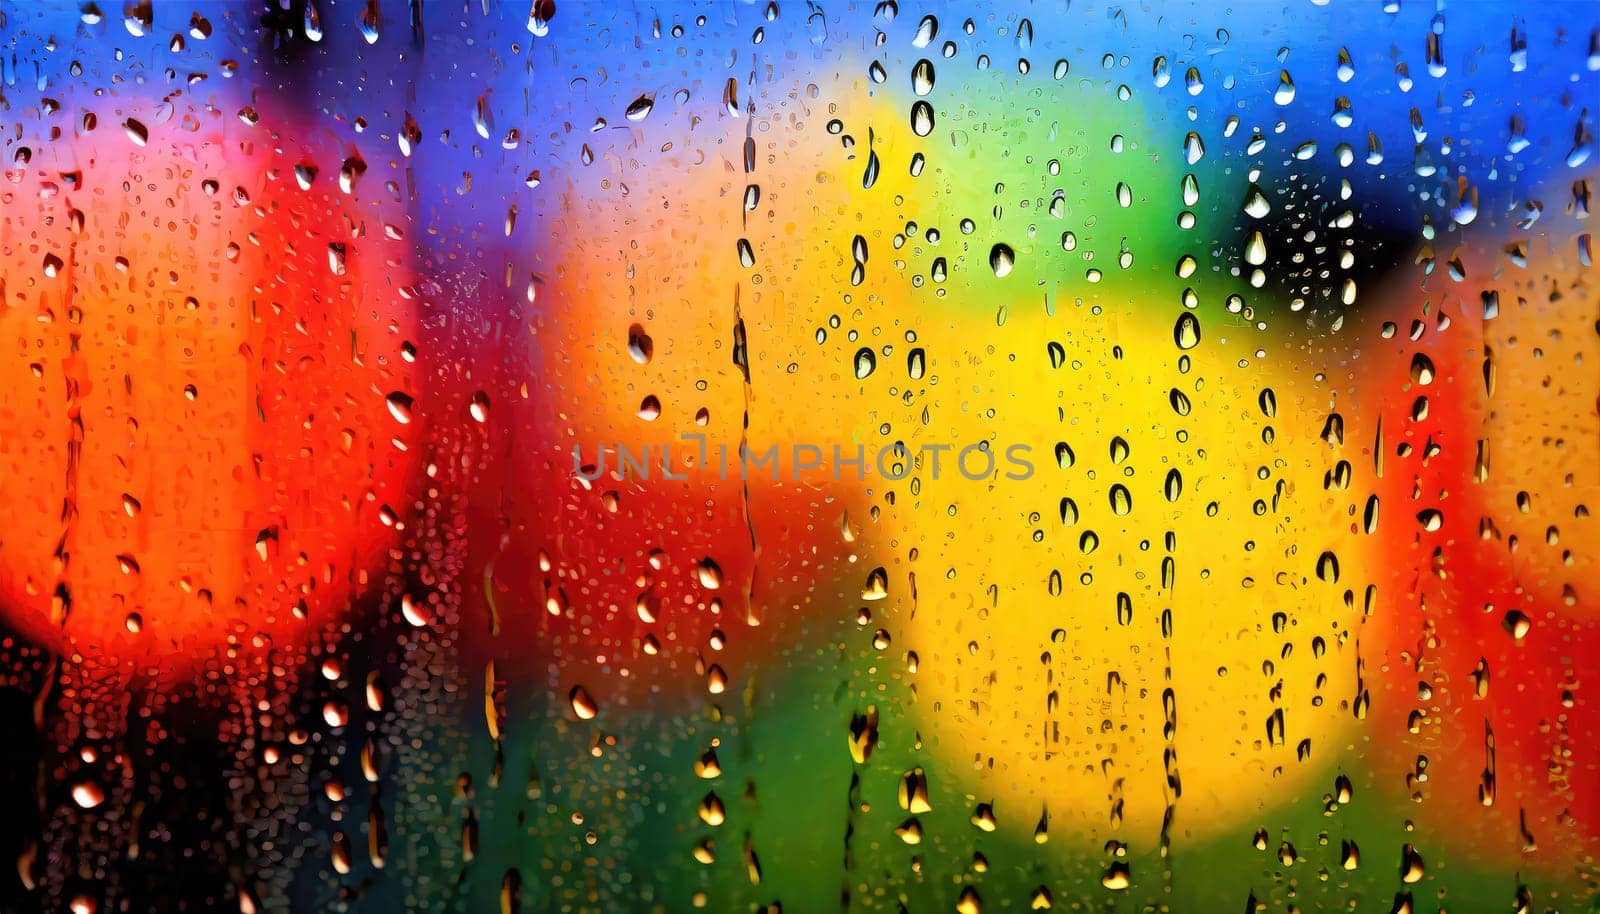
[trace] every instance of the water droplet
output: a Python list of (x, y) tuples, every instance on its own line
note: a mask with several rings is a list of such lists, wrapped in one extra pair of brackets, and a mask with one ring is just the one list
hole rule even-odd
[(1294, 100), (1296, 93), (1295, 85), (1287, 70), (1281, 70), (1279, 82), (1274, 94), (1274, 102), (1281, 106), (1287, 106)]
[(389, 412), (396, 422), (403, 425), (410, 424), (412, 420), (414, 401), (412, 397), (403, 392), (395, 391), (387, 396), (386, 401)]
[(1406, 884), (1414, 884), (1420, 881), (1425, 874), (1425, 866), (1421, 856), (1410, 843), (1403, 845), (1400, 869), (1402, 882)]
[(875, 354), (869, 347), (863, 347), (856, 352), (854, 359), (854, 376), (859, 380), (867, 378), (875, 371), (877, 363)]
[(1179, 315), (1173, 331), (1173, 338), (1179, 349), (1186, 350), (1191, 349), (1198, 345), (1201, 338), (1200, 323), (1197, 316), (1192, 313), (1186, 312)]
[(92, 782), (81, 782), (73, 786), (71, 793), (74, 801), (80, 808), (91, 809), (101, 805), (105, 799), (105, 792), (99, 785)]
[(640, 324), (633, 324), (629, 327), (627, 345), (629, 354), (635, 362), (642, 365), (649, 363), (653, 355), (653, 341)]
[(598, 715), (598, 706), (592, 697), (582, 685), (574, 685), (569, 694), (569, 702), (574, 714), (581, 720), (592, 720)]
[(1263, 234), (1259, 231), (1252, 231), (1248, 237), (1244, 250), (1244, 258), (1245, 262), (1254, 266), (1260, 266), (1266, 262), (1267, 252)]
[(1132, 504), (1131, 495), (1126, 487), (1121, 484), (1115, 484), (1110, 488), (1109, 499), (1113, 513), (1119, 516), (1126, 516), (1131, 512)]
[(1433, 382), (1435, 375), (1435, 368), (1430, 358), (1426, 354), (1416, 353), (1411, 360), (1410, 373), (1411, 380), (1420, 386), (1427, 386)]
[(416, 628), (424, 628), (432, 622), (432, 615), (428, 608), (414, 599), (410, 593), (401, 595), (401, 609), (403, 618), (411, 625)]
[(1127, 862), (1118, 860), (1112, 862), (1101, 878), (1102, 885), (1109, 890), (1116, 891), (1126, 890), (1131, 884), (1130, 868)]
[(654, 99), (646, 95), (641, 95), (630, 103), (625, 112), (626, 119), (633, 122), (640, 122), (646, 119), (653, 109)]
[(868, 601), (878, 601), (888, 598), (888, 582), (886, 569), (880, 566), (875, 568), (869, 573), (861, 593), (861, 599)]
[(1015, 255), (1011, 247), (1004, 243), (996, 243), (991, 249), (989, 257), (989, 263), (994, 274), (998, 278), (1004, 278), (1013, 271), (1015, 260)]
[(1177, 502), (1182, 492), (1182, 478), (1179, 471), (1175, 468), (1168, 471), (1164, 484), (1164, 494), (1169, 502)]
[(1270, 213), (1271, 207), (1261, 188), (1252, 183), (1249, 188), (1243, 207), (1243, 211), (1253, 218), (1261, 219)]
[(697, 577), (701, 586), (708, 590), (718, 590), (723, 584), (723, 574), (719, 565), (712, 559), (708, 557), (701, 560), (697, 565)]

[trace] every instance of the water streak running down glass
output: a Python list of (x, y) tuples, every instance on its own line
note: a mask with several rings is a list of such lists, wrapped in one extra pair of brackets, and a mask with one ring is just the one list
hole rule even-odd
[(1422, 0), (951, 4), (872, 0), (627, 4), (530, 0), (56, 0), (0, 5), (0, 724), (0, 912), (1009, 912), (1593, 912), (1600, 909), (1600, 568), (1600, 310), (1591, 222), (1600, 90), (1600, 4)]

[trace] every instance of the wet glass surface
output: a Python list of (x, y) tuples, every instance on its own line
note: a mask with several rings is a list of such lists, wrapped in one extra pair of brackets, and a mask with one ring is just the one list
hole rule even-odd
[(1463, 2), (916, 4), (900, 2), (655, 4), (449, 0), (0, 5), (0, 859), (0, 911), (436, 912), (1595, 911), (1600, 833), (1596, 502), (1600, 502), (1600, 317), (1590, 220), (1600, 82), (1600, 4)]

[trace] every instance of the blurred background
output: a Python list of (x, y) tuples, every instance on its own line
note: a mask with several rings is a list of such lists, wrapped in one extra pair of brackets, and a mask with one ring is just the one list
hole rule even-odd
[(1600, 8), (1593, 3), (1289, 2), (1052, 4), (481, 2), (477, 0), (158, 2), (0, 5), (0, 858), (0, 909), (19, 911), (981, 912), (1016, 911), (1600, 911), (1600, 722), (1589, 679), (1600, 657), (1594, 506), (1600, 499), (1600, 317), (1589, 222), (1600, 70)]

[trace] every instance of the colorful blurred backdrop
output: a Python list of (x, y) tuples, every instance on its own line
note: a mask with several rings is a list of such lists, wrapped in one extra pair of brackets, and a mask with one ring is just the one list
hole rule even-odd
[(590, 0), (46, 0), (0, 4), (0, 851), (0, 910), (100, 912), (1333, 912), (1600, 912), (1600, 567), (1600, 310), (1590, 220), (1600, 91), (1600, 4), (1377, 0), (920, 4), (902, 0), (615, 4)]

